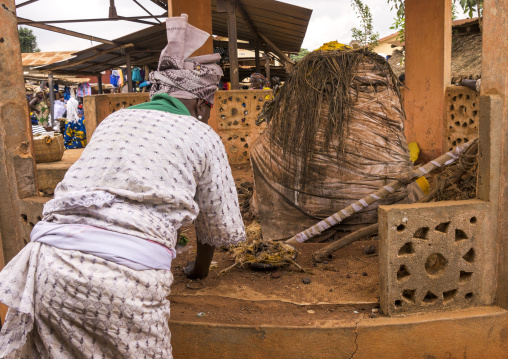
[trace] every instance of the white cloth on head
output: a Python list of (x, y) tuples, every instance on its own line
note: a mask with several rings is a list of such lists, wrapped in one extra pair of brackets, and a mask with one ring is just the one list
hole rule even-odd
[(216, 63), (220, 58), (219, 54), (206, 55), (189, 58), (190, 55), (204, 44), (210, 35), (203, 31), (189, 24), (187, 15), (183, 14), (179, 17), (168, 18), (166, 22), (166, 28), (168, 44), (161, 53), (157, 71), (151, 72), (149, 78), (152, 85), (150, 92), (151, 97), (159, 93), (167, 93), (174, 97), (184, 99), (191, 99), (200, 98), (212, 103), (219, 79), (223, 74), (221, 69)]
[(79, 120), (78, 111), (79, 102), (73, 97), (72, 97), (68, 100), (67, 105), (67, 121), (71, 123), (77, 123)]

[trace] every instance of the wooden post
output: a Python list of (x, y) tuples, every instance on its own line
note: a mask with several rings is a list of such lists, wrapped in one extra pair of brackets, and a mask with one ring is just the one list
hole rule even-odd
[(102, 85), (102, 76), (100, 73), (97, 77), (98, 85), (98, 94), (103, 94)]
[(234, 0), (229, 0), (227, 4), (228, 31), (229, 51), (230, 76), (231, 88), (233, 90), (238, 90), (239, 88), (238, 56), (237, 43), (236, 11), (236, 4)]
[(270, 58), (266, 52), (265, 55), (266, 57), (265, 62), (266, 78), (269, 84), (270, 80)]
[(131, 59), (131, 57), (129, 53), (127, 54), (126, 55), (127, 78), (128, 84), (128, 91), (129, 93), (133, 91), (132, 78)]
[(255, 50), (255, 60), (256, 72), (259, 73), (261, 72), (260, 58), (260, 54), (259, 47), (260, 46), (256, 45)]
[(20, 49), (14, 0), (1, 1), (0, 22), (2, 30), (0, 41), (0, 59), (2, 59), (2, 74), (0, 78), (0, 137), (0, 237), (0, 269), (24, 247), (25, 243), (23, 239), (23, 219), (20, 204), (22, 199), (38, 195), (37, 184), (35, 176), (35, 162), (32, 156), (33, 148), (28, 112), (28, 104), (26, 100)]
[(54, 100), (55, 102), (54, 87), (53, 74), (49, 74), (48, 77), (49, 96), (49, 100), (50, 112), (51, 120), (49, 124), (52, 128), (55, 122), (54, 115)]

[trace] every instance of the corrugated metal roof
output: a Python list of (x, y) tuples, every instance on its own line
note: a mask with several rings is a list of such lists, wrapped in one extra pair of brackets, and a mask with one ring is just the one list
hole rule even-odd
[(75, 51), (63, 51), (59, 52), (46, 52), (26, 53), (22, 53), (22, 67), (48, 65), (57, 62), (70, 58)]
[[(241, 0), (242, 4), (255, 27), (278, 47), (282, 50), (288, 52), (299, 52), (302, 43), (305, 35), (312, 10), (273, 0)], [(77, 73), (92, 75), (108, 69), (124, 65), (126, 64), (125, 49), (119, 49), (105, 53), (100, 53), (117, 47), (117, 45), (102, 44), (75, 53), (76, 57), (60, 63), (55, 63), (37, 68), (39, 71), (58, 73)], [(115, 44), (134, 44), (129, 49), (132, 65), (144, 65), (157, 62), (161, 51), (167, 44), (165, 25), (155, 25), (114, 40)], [(216, 0), (212, 0), (212, 34), (227, 37), (227, 14), (217, 13)], [(238, 10), (237, 13), (237, 20), (238, 40), (255, 41), (256, 37), (250, 31)]]

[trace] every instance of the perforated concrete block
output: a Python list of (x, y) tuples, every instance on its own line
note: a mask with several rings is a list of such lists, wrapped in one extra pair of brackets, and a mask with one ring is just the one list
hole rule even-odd
[(235, 91), (217, 91), (215, 98), (215, 103), (217, 118), (217, 124), (218, 132), (225, 146), (230, 164), (244, 164), (250, 162), (250, 148), (252, 144), (264, 130), (266, 126), (266, 122), (256, 126), (256, 121), (266, 101), (272, 98), (272, 90), (237, 90)]
[(475, 91), (463, 86), (450, 86), (446, 88), (445, 99), (445, 107), (446, 111), (445, 120), (445, 130), (446, 142), (444, 150), (448, 151), (463, 143), (478, 137), (479, 111), (479, 94)]
[(382, 311), (387, 315), (465, 307), (488, 304), (491, 299), (490, 292), (493, 273), (487, 273), (492, 269), (487, 261), (493, 262), (492, 243), (485, 238), (487, 204), (480, 201), (469, 201), (408, 205), (382, 206), (379, 211), (381, 304)]

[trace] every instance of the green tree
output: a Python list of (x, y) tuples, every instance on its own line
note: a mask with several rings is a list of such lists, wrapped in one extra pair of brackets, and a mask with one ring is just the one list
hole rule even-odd
[(353, 39), (358, 42), (360, 46), (365, 47), (373, 47), (378, 44), (379, 34), (378, 32), (374, 32), (372, 22), (372, 15), (368, 6), (363, 4), (362, 0), (352, 0), (352, 6), (360, 20), (360, 28), (351, 28)]
[[(456, 19), (456, 8), (455, 3), (458, 1), (463, 11), (468, 14), (469, 18), (472, 18), (475, 11), (478, 13), (480, 29), (481, 31), (482, 27), (483, 0), (453, 0), (452, 19)], [(406, 38), (404, 37), (405, 23), (405, 0), (387, 0), (390, 5), (391, 3), (391, 9), (395, 8), (397, 12), (396, 15), (395, 21), (391, 29), (395, 29), (399, 31), (398, 39), (402, 42)]]
[(36, 36), (34, 35), (32, 30), (27, 28), (21, 27), (18, 30), (20, 44), (21, 52), (24, 53), (29, 53), (40, 52), (40, 49), (38, 48)]
[(291, 54), (290, 57), (293, 61), (297, 62), (299, 61), (309, 53), (311, 52), (307, 49), (301, 48), (299, 53), (297, 54)]

